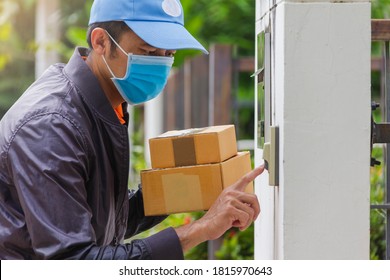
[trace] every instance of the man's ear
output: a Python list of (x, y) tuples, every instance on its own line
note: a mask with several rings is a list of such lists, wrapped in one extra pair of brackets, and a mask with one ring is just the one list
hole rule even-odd
[(91, 33), (91, 42), (92, 48), (94, 52), (100, 55), (104, 55), (105, 53), (110, 51), (111, 43), (110, 39), (105, 30), (101, 28), (95, 28)]

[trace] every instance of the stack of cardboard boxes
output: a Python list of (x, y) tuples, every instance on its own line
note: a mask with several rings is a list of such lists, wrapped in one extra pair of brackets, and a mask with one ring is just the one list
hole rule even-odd
[[(251, 170), (250, 152), (237, 152), (236, 136), (234, 125), (225, 125), (202, 128), (167, 132), (155, 138), (149, 139), (152, 169), (141, 171), (141, 179), (143, 190), (145, 215), (150, 216), (204, 210), (208, 210), (224, 188), (231, 185)], [(251, 183), (246, 187), (246, 192), (253, 192), (253, 184)]]

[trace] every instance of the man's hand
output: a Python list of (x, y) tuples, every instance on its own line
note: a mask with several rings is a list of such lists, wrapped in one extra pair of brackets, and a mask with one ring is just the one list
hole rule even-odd
[(262, 166), (247, 174), (234, 184), (224, 190), (206, 214), (199, 221), (205, 224), (205, 229), (206, 239), (209, 240), (217, 239), (232, 227), (237, 227), (241, 230), (247, 229), (260, 213), (260, 206), (256, 195), (244, 192), (246, 186), (264, 171), (264, 167)]
[(235, 183), (224, 190), (205, 215), (200, 219), (188, 225), (175, 229), (178, 235), (184, 252), (185, 251), (207, 240), (213, 240), (218, 238), (223, 235), (226, 231), (232, 227), (237, 227), (241, 230), (247, 229), (260, 213), (260, 206), (256, 195), (244, 192), (245, 187), (259, 175), (264, 171), (264, 166), (260, 166), (247, 174)]

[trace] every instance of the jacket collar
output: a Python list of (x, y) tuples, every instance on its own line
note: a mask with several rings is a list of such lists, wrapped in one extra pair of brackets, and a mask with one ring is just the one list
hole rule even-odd
[(121, 125), (116, 114), (111, 105), (103, 90), (100, 85), (98, 80), (91, 70), (85, 62), (82, 56), (87, 56), (88, 52), (88, 48), (77, 47), (68, 63), (64, 68), (64, 72), (75, 85), (86, 102), (95, 112), (100, 118), (110, 122), (116, 125)]

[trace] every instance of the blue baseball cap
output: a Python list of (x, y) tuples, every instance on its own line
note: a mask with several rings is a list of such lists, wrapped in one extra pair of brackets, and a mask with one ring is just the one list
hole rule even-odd
[(123, 21), (142, 39), (150, 45), (157, 48), (169, 50), (190, 49), (194, 49), (199, 50), (207, 54), (209, 52), (184, 28), (184, 18), (183, 9), (180, 0), (94, 0), (91, 10), (89, 24), (111, 21)]

